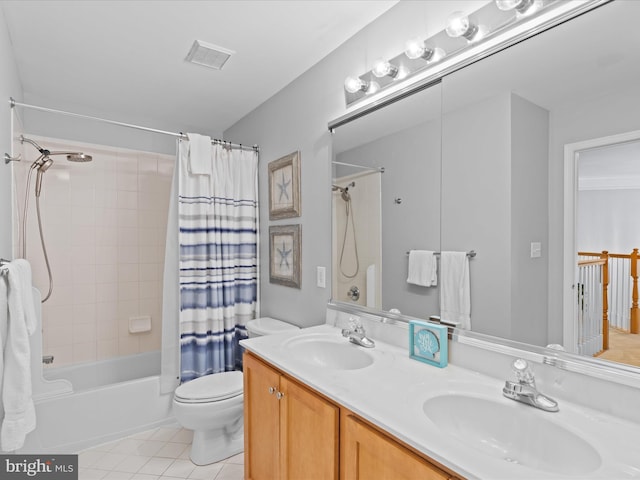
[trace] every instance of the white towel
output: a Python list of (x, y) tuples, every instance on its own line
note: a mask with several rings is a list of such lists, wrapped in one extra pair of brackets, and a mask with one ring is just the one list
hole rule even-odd
[(366, 306), (372, 308), (376, 308), (376, 268), (375, 264), (367, 266), (366, 275)]
[[(2, 397), (4, 374), (4, 356), (8, 327), (9, 316), (8, 303), (8, 270), (3, 268), (2, 274), (0, 274), (0, 400)], [(4, 410), (1, 400), (0, 403), (0, 418), (4, 418)], [(3, 450), (2, 445), (0, 442), (0, 450)]]
[(440, 297), (441, 317), (443, 321), (454, 322), (459, 322), (460, 327), (467, 330), (471, 328), (470, 313), (470, 292), (469, 259), (466, 252), (446, 252), (442, 251), (440, 259), (441, 278), (440, 293)]
[(32, 272), (29, 262), (25, 259), (17, 259), (12, 262), (12, 264), (18, 271), (17, 279), (20, 283), (19, 287), (21, 291), (19, 300), (23, 308), (24, 320), (27, 327), (27, 331), (29, 335), (33, 334), (36, 328), (37, 322), (36, 313), (34, 303), (32, 279)]
[(188, 133), (187, 136), (189, 140), (189, 172), (194, 175), (212, 175), (212, 146), (210, 137), (198, 134)]
[(408, 268), (408, 275), (407, 282), (416, 285), (428, 287), (437, 285), (437, 261), (433, 251), (415, 250), (411, 250), (409, 253)]
[(4, 360), (2, 382), (2, 403), (5, 411), (0, 433), (0, 448), (4, 451), (14, 451), (22, 447), (27, 433), (35, 429), (36, 423), (35, 410), (32, 398), (32, 393), (30, 359), (31, 354), (30, 349), (29, 335), (35, 330), (35, 310), (33, 302), (31, 284), (31, 271), (28, 262), (24, 260), (9, 263), (4, 266), (7, 270), (5, 277), (7, 282), (6, 289), (6, 294), (8, 309), (6, 337), (2, 339), (2, 353)]

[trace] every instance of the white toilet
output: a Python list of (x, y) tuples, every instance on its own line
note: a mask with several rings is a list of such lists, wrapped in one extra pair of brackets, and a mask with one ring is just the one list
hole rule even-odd
[(286, 331), (299, 330), (299, 327), (270, 317), (261, 317), (248, 322), (246, 327), (249, 338), (270, 335), (284, 332)]
[[(173, 412), (179, 424), (194, 431), (190, 454), (191, 461), (197, 465), (207, 465), (235, 455), (243, 451), (244, 446), (243, 415), (243, 377), (241, 371), (234, 371), (204, 376), (185, 383), (175, 389), (173, 404)], [(250, 338), (282, 332), (300, 328), (285, 322), (267, 317), (262, 317), (248, 322), (247, 329)]]

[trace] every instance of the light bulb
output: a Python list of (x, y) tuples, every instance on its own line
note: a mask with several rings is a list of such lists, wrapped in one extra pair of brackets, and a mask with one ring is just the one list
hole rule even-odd
[(381, 78), (387, 76), (394, 78), (398, 75), (398, 68), (393, 65), (389, 62), (383, 59), (376, 61), (373, 67), (372, 72), (376, 77)]
[(472, 24), (469, 20), (468, 16), (462, 12), (458, 11), (450, 15), (447, 20), (446, 32), (449, 36), (454, 38), (463, 37), (470, 41), (473, 39), (478, 30), (478, 27)]
[(410, 59), (416, 59), (422, 57), (426, 50), (426, 48), (423, 41), (418, 39), (413, 39), (406, 42), (405, 47), (405, 55)]
[(445, 56), (445, 52), (440, 48), (430, 48), (425, 45), (423, 41), (415, 39), (417, 40), (409, 40), (405, 46), (405, 55), (410, 59), (422, 58), (429, 63), (437, 61)]
[(366, 91), (368, 87), (368, 83), (357, 77), (350, 76), (345, 79), (344, 86), (345, 90), (350, 93), (356, 93), (360, 91)]
[(515, 10), (522, 14), (526, 13), (530, 9), (533, 4), (533, 0), (495, 0), (496, 7), (503, 11), (508, 11)]

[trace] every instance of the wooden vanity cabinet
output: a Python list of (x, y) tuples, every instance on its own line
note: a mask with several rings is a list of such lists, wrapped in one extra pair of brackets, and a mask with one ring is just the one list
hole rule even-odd
[(372, 426), (350, 412), (343, 410), (341, 420), (341, 480), (448, 480), (458, 478), (451, 475), (399, 443), (395, 440)]
[(339, 407), (295, 381), (290, 379), (250, 354), (244, 353), (245, 443), (245, 478), (249, 480), (294, 480), (309, 479), (338, 480), (339, 462)]
[(244, 417), (245, 439), (245, 480), (448, 480), (457, 478), (364, 420), (296, 381), (246, 351), (244, 357)]

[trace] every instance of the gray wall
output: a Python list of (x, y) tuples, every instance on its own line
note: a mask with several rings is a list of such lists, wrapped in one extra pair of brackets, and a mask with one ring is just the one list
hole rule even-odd
[[(330, 289), (315, 288), (315, 266), (327, 266), (327, 278), (330, 278), (330, 202), (329, 181), (330, 135), (327, 130), (327, 122), (345, 113), (343, 83), (346, 76), (366, 72), (377, 57), (393, 57), (401, 51), (407, 38), (428, 36), (441, 30), (449, 14), (455, 10), (471, 11), (477, 8), (477, 2), (472, 0), (449, 0), (429, 2), (401, 2), (235, 125), (224, 132), (224, 139), (251, 145), (257, 142), (261, 147), (260, 185), (261, 191), (262, 286), (263, 314), (277, 316), (301, 325), (322, 322)], [(302, 217), (290, 221), (273, 222), (280, 224), (300, 222), (303, 226), (302, 288), (298, 290), (268, 284), (268, 256), (267, 163), (296, 150), (302, 151)], [(40, 135), (166, 153), (175, 152), (175, 139), (91, 122), (53, 115), (24, 111), (25, 131)], [(13, 60), (4, 19), (0, 17), (0, 93), (28, 103), (30, 99), (22, 96), (17, 72)], [(59, 109), (172, 131), (198, 131), (218, 138), (220, 132), (207, 132), (205, 128), (187, 125), (161, 125), (146, 119), (143, 112), (136, 118), (124, 118), (116, 111), (94, 111), (83, 105), (54, 105)], [(10, 200), (11, 178), (6, 168), (0, 174), (0, 191), (5, 201), (0, 202), (0, 219), (8, 225), (11, 217)], [(0, 253), (4, 256), (11, 256), (10, 231), (3, 229), (0, 235)], [(10, 151), (7, 114), (0, 118), (4, 151)]]
[[(9, 97), (13, 97), (17, 101), (22, 100), (22, 89), (12, 49), (3, 10), (0, 6), (0, 154), (11, 153), (11, 135), (10, 122), (11, 116), (9, 102)], [(2, 161), (0, 168), (0, 257), (8, 259), (12, 259), (12, 232), (11, 223), (12, 191), (11, 168)]]
[[(539, 345), (545, 345), (547, 335), (546, 314), (546, 290), (547, 268), (546, 254), (536, 259), (530, 258), (530, 242), (538, 241), (545, 245), (547, 236), (547, 205), (546, 198), (548, 135), (548, 112), (516, 95), (506, 92), (444, 114), (442, 129), (442, 250), (477, 251), (477, 256), (470, 261), (471, 297), (471, 324), (474, 331)], [(445, 81), (443, 91), (448, 94)]]
[[(346, 76), (365, 72), (370, 69), (374, 60), (379, 57), (392, 58), (400, 52), (408, 38), (433, 34), (440, 30), (450, 12), (457, 10), (475, 10), (477, 3), (466, 1), (446, 1), (440, 2), (401, 2), (357, 34), (269, 100), (224, 132), (225, 138), (248, 144), (260, 144), (261, 256), (261, 296), (262, 314), (280, 318), (302, 326), (308, 326), (324, 321), (326, 303), (330, 297), (330, 288), (322, 289), (315, 286), (316, 266), (327, 267), (327, 278), (331, 278), (331, 203), (330, 180), (331, 137), (327, 129), (328, 122), (344, 114), (343, 82)], [(267, 164), (295, 150), (301, 150), (302, 180), (302, 217), (272, 223), (268, 221), (267, 176)], [(302, 284), (300, 290), (270, 284), (268, 276), (268, 225), (300, 223), (302, 227)]]
[[(548, 258), (547, 246), (548, 232), (548, 172), (549, 112), (517, 95), (511, 94), (511, 156), (512, 168), (511, 191), (511, 248), (511, 323), (512, 329), (510, 339), (542, 346), (547, 345), (547, 292)], [(531, 242), (541, 242), (541, 257), (531, 258)]]
[[(510, 188), (511, 176), (510, 155), (511, 151), (510, 132), (510, 94), (503, 94), (444, 114), (442, 124), (442, 249), (457, 251), (476, 250), (477, 256), (470, 262), (471, 302), (471, 330), (509, 338), (511, 332), (510, 317), (510, 270), (511, 248), (510, 236), (511, 216)], [(447, 103), (447, 90), (445, 82), (443, 104)]]
[(548, 285), (549, 299), (548, 321), (549, 325), (549, 343), (562, 343), (563, 285), (563, 255), (564, 221), (563, 209), (564, 201), (564, 145), (636, 130), (640, 130), (640, 90), (635, 86), (627, 90), (617, 90), (606, 95), (596, 96), (576, 104), (566, 104), (550, 113), (549, 188), (549, 281)]
[[(440, 195), (441, 133), (439, 118), (395, 134), (387, 136), (340, 154), (336, 160), (347, 163), (385, 168), (382, 178), (382, 306), (385, 311), (396, 307), (404, 314), (424, 318), (439, 314), (439, 303), (438, 288), (411, 285), (406, 282), (408, 272), (407, 251), (414, 249), (440, 251)], [(395, 198), (400, 198), (403, 203), (395, 204)]]

